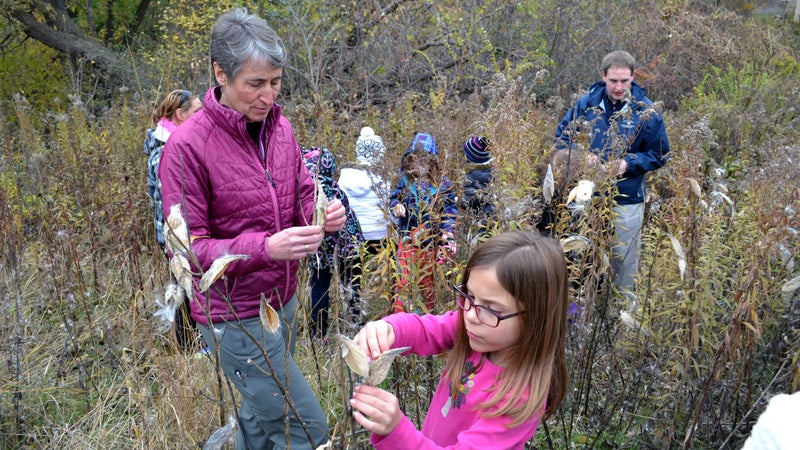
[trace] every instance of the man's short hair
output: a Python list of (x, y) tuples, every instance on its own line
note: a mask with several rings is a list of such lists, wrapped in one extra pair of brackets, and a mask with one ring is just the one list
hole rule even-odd
[(621, 50), (617, 50), (609, 53), (603, 58), (601, 66), (602, 74), (605, 75), (610, 67), (620, 68), (630, 68), (632, 75), (636, 66), (635, 58), (628, 52)]

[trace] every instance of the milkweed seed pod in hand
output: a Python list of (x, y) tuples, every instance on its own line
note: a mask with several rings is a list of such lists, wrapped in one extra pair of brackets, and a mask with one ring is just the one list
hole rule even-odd
[(325, 227), (326, 223), (326, 220), (328, 201), (319, 178), (315, 178), (315, 198), (313, 218), (313, 225)]
[(387, 376), (395, 357), (410, 349), (410, 347), (403, 347), (392, 349), (382, 353), (379, 357), (371, 361), (363, 350), (349, 338), (343, 335), (337, 335), (342, 347), (342, 356), (350, 369), (359, 375), (365, 378), (365, 384), (375, 386), (381, 383)]

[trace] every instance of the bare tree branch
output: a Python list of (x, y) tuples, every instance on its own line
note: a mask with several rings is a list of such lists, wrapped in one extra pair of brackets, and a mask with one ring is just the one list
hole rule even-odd
[(24, 33), (31, 38), (41, 42), (45, 45), (76, 59), (82, 58), (90, 62), (97, 68), (114, 78), (124, 80), (132, 79), (132, 72), (129, 67), (125, 65), (118, 54), (98, 41), (89, 37), (76, 26), (63, 9), (55, 11), (56, 17), (50, 19), (53, 25), (40, 21), (33, 13), (20, 9), (11, 9), (10, 14), (21, 26)]

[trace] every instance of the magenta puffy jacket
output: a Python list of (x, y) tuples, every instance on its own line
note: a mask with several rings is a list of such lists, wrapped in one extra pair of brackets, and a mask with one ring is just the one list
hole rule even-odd
[[(207, 270), (217, 257), (227, 254), (248, 254), (248, 259), (234, 261), (213, 287), (203, 294), (198, 293), (199, 277), (194, 277), (195, 291), (191, 302), (192, 316), (197, 322), (208, 325), (207, 311), (213, 323), (258, 316), (261, 294), (265, 295), (275, 309), (280, 309), (296, 291), (298, 262), (271, 260), (265, 239), (287, 227), (310, 225), (313, 208), (314, 184), (301, 159), (301, 152), (290, 123), (281, 113), (281, 107), (275, 104), (263, 127), (259, 141), (265, 151), (266, 161), (261, 160), (261, 151), (247, 132), (245, 116), (219, 103), (220, 86), (207, 90), (203, 109), (184, 123), (171, 135), (160, 162), (159, 175), (162, 187), (163, 210), (166, 218), (173, 204), (179, 203), (189, 226), (193, 250), (203, 270)], [(211, 305), (206, 312), (207, 297)]]

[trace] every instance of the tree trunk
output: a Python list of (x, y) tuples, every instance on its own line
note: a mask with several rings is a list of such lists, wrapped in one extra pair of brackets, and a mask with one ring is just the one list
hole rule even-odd
[(21, 9), (16, 9), (11, 12), (12, 17), (22, 25), (23, 32), (29, 37), (41, 42), (45, 45), (66, 54), (75, 59), (83, 59), (104, 73), (121, 83), (125, 83), (133, 80), (133, 72), (130, 67), (122, 61), (119, 55), (101, 43), (89, 37), (77, 28), (74, 23), (67, 17), (59, 21), (64, 29), (57, 29), (39, 21), (35, 16)]

